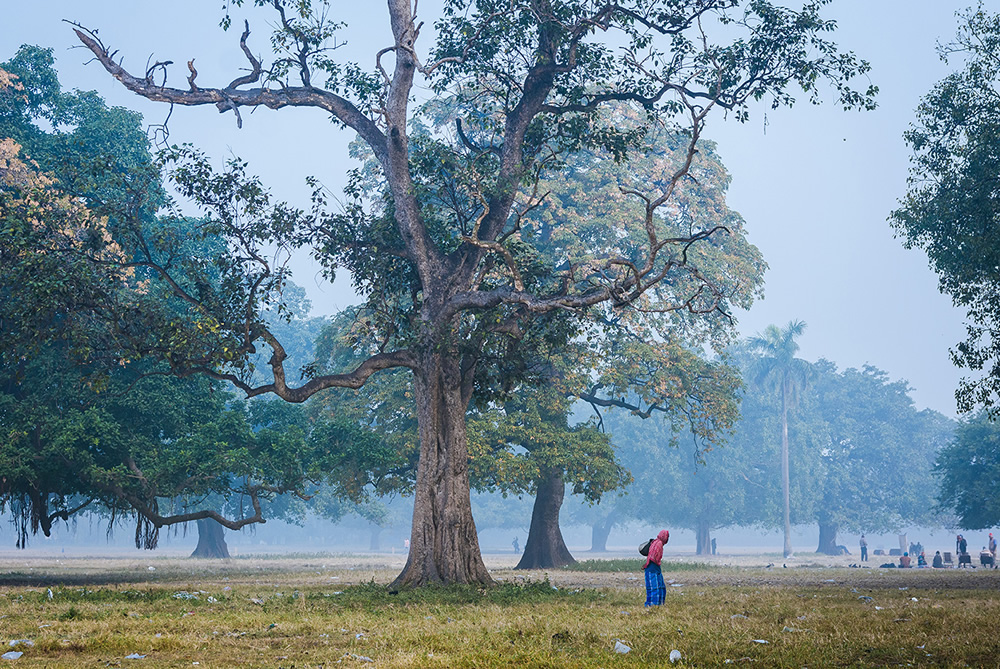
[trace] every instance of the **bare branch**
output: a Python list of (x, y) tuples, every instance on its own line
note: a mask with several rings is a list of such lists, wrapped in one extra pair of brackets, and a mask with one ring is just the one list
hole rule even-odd
[[(91, 30), (72, 22), (75, 33), (80, 40), (95, 56), (108, 73), (133, 92), (152, 101), (165, 102), (187, 106), (215, 105), (220, 111), (235, 110), (242, 106), (256, 107), (260, 106), (275, 109), (291, 106), (320, 108), (328, 112), (347, 126), (357, 131), (371, 147), (377, 158), (384, 163), (386, 156), (386, 139), (373, 120), (364, 115), (354, 104), (339, 95), (309, 86), (295, 87), (285, 87), (279, 90), (265, 88), (237, 89), (234, 85), (250, 82), (255, 72), (235, 80), (225, 88), (198, 88), (194, 90), (184, 90), (157, 85), (145, 78), (135, 77), (113, 59), (114, 52), (110, 52)], [(257, 62), (249, 52), (244, 50), (252, 64)]]
[(249, 22), (245, 20), (245, 29), (240, 38), (240, 47), (251, 64), (252, 68), (249, 74), (233, 80), (227, 88), (232, 89), (244, 85), (254, 83), (259, 80), (262, 72), (261, 63), (257, 58), (255, 58), (247, 46), (246, 41), (250, 34)]
[(190, 72), (188, 79), (189, 85), (191, 91), (198, 91), (198, 87), (195, 83), (198, 73), (194, 65), (194, 59), (192, 59), (187, 61), (187, 65)]

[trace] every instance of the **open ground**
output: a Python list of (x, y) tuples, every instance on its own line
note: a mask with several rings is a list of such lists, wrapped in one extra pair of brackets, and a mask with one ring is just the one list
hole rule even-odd
[[(212, 667), (235, 666), (260, 667), (630, 667), (666, 665), (671, 649), (682, 653), (677, 666), (1000, 666), (1000, 570), (852, 569), (848, 558), (800, 556), (786, 567), (776, 556), (685, 558), (665, 564), (664, 574), (670, 585), (664, 608), (645, 610), (639, 559), (585, 561), (582, 565), (595, 571), (557, 570), (530, 572), (513, 571), (513, 556), (486, 556), (498, 588), (446, 588), (390, 593), (386, 587), (402, 566), (401, 556), (330, 554), (246, 557), (215, 561), (174, 558), (50, 558), (7, 555), (0, 557), (0, 636), (7, 651), (23, 652), (21, 658), (3, 663), (22, 667)], [(615, 653), (618, 641), (631, 651)]]

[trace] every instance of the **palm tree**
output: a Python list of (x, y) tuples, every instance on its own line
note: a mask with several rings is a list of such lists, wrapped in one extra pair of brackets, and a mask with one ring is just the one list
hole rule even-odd
[(781, 454), (784, 534), (784, 554), (786, 558), (792, 555), (790, 536), (789, 465), (788, 423), (788, 411), (795, 401), (798, 392), (805, 383), (808, 375), (809, 363), (794, 356), (800, 347), (795, 340), (806, 328), (804, 321), (790, 321), (783, 329), (773, 324), (746, 341), (746, 348), (759, 356), (753, 364), (752, 373), (758, 384), (771, 383), (779, 386), (781, 397), (781, 417), (782, 449)]

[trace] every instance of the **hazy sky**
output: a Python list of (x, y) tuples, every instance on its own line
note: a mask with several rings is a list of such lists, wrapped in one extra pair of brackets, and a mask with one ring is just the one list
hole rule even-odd
[[(911, 383), (916, 404), (955, 416), (954, 390), (961, 373), (951, 365), (947, 350), (964, 337), (963, 315), (937, 289), (937, 282), (921, 252), (903, 250), (885, 220), (905, 190), (909, 154), (902, 138), (921, 96), (959, 63), (943, 64), (936, 55), (935, 42), (952, 38), (957, 24), (954, 13), (972, 2), (950, 0), (835, 0), (825, 13), (839, 22), (836, 41), (872, 63), (871, 81), (880, 87), (878, 111), (846, 113), (832, 103), (814, 107), (805, 102), (783, 111), (757, 110), (746, 125), (718, 117), (710, 120), (707, 135), (719, 143), (719, 151), (733, 178), (728, 203), (745, 217), (751, 240), (760, 247), (769, 265), (764, 299), (739, 317), (741, 333), (752, 334), (771, 324), (803, 319), (809, 326), (801, 341), (801, 356), (811, 361), (824, 356), (843, 368), (869, 363)], [(0, 61), (8, 59), (21, 43), (54, 47), (61, 80), (65, 88), (96, 89), (111, 103), (143, 111), (147, 123), (162, 123), (167, 107), (148, 102), (126, 91), (80, 50), (66, 18), (100, 30), (100, 37), (123, 57), (125, 66), (135, 73), (144, 71), (147, 61), (172, 60), (171, 83), (183, 87), (187, 60), (194, 58), (202, 85), (221, 85), (243, 74), (237, 30), (225, 34), (218, 28), (219, 4), (194, 0), (114, 2), (45, 0), (8, 7), (0, 32)], [(193, 142), (219, 158), (239, 154), (284, 197), (305, 203), (304, 176), (313, 174), (332, 188), (340, 185), (349, 163), (344, 149), (352, 136), (335, 129), (318, 110), (244, 111), (244, 130), (237, 130), (232, 114), (203, 107), (175, 109), (170, 119), (171, 143)], [(377, 50), (391, 43), (384, 2), (332, 2), (350, 27), (343, 33), (348, 43), (340, 54), (368, 66)], [(295, 280), (307, 288), (318, 312), (329, 313), (351, 302), (349, 285), (324, 286), (306, 262)], [(250, 9), (252, 49), (267, 52), (271, 12)], [(434, 2), (423, 1), (420, 18), (432, 23)], [(986, 0), (986, 9), (1000, 12), (1000, 0)]]

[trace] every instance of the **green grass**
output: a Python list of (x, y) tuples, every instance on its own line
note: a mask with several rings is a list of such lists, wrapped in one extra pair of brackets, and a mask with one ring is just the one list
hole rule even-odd
[[(618, 559), (588, 560), (580, 561), (562, 568), (569, 571), (592, 572), (641, 572), (643, 561), (641, 556), (637, 559)], [(669, 562), (663, 561), (660, 566), (664, 574), (675, 572), (708, 571), (714, 568), (710, 565), (697, 562)]]
[[(721, 569), (700, 565), (682, 587), (668, 588), (666, 606), (644, 610), (642, 584), (620, 575), (607, 575), (620, 588), (578, 587), (581, 578), (600, 583), (603, 577), (550, 571), (551, 581), (505, 572), (499, 585), (491, 588), (447, 587), (391, 592), (377, 581), (345, 586), (329, 583), (331, 573), (346, 579), (348, 571), (255, 570), (253, 578), (239, 582), (200, 573), (172, 576), (169, 582), (52, 587), (11, 586), (0, 587), (0, 642), (23, 638), (34, 640), (15, 667), (193, 667), (293, 667), (371, 666), (358, 657), (372, 658), (378, 668), (455, 667), (560, 667), (603, 668), (665, 666), (670, 649), (679, 649), (684, 659), (678, 666), (728, 666), (725, 660), (764, 667), (996, 666), (1000, 657), (1000, 636), (994, 632), (1000, 615), (1000, 575), (993, 573), (878, 574), (856, 570), (787, 570), (777, 574), (760, 569)], [(633, 648), (625, 656), (612, 652), (616, 639)], [(133, 652), (147, 655), (146, 661), (124, 659)], [(177, 598), (181, 590), (198, 599)], [(689, 572), (696, 565), (680, 563)]]

